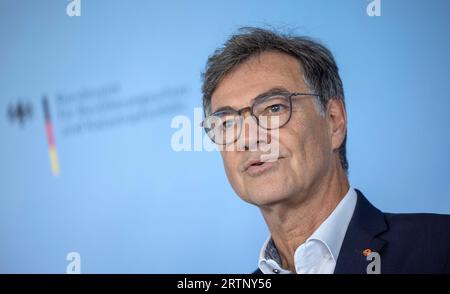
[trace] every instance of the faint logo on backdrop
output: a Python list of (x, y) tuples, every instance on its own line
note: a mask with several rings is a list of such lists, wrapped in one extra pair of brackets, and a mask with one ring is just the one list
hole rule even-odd
[(55, 98), (56, 110), (61, 136), (72, 136), (84, 133), (103, 131), (110, 129), (133, 125), (147, 121), (154, 120), (175, 111), (183, 109), (187, 100), (186, 96), (188, 89), (184, 86), (165, 87), (157, 91), (145, 91), (134, 94), (123, 94), (121, 85), (118, 83), (113, 83), (98, 87), (84, 88), (74, 92), (58, 93)]
[[(53, 176), (58, 176), (61, 172), (56, 141), (57, 137), (64, 137), (79, 135), (83, 133), (104, 131), (125, 126), (131, 126), (148, 121), (155, 120), (172, 112), (181, 110), (185, 108), (187, 87), (181, 86), (166, 87), (156, 91), (144, 91), (133, 94), (122, 93), (121, 85), (116, 82), (98, 87), (82, 88), (74, 92), (57, 93), (56, 95), (47, 95), (41, 96), (41, 102), (51, 170)], [(22, 128), (31, 121), (34, 114), (34, 105), (23, 98), (7, 105), (5, 113), (7, 119), (11, 125), (18, 125)]]
[(28, 102), (19, 101), (17, 102), (9, 105), (7, 109), (7, 116), (11, 124), (17, 124), (21, 127), (23, 128), (26, 122), (32, 119), (33, 115), (33, 108), (32, 104)]
[[(45, 127), (49, 153), (52, 173), (56, 176), (59, 175), (59, 163), (57, 153), (52, 121), (50, 115), (48, 98), (46, 95), (42, 98), (43, 112), (45, 120)], [(18, 101), (18, 102), (9, 105), (7, 109), (7, 116), (11, 124), (18, 124), (23, 128), (26, 123), (31, 120), (34, 114), (34, 110), (33, 105), (29, 102)]]
[(77, 252), (69, 252), (66, 257), (66, 259), (69, 263), (67, 265), (66, 270), (66, 274), (81, 274), (81, 257), (79, 253)]
[(381, 16), (381, 0), (372, 0), (367, 6), (366, 11), (368, 16), (372, 17), (375, 16)]
[(68, 5), (67, 3), (66, 12), (69, 17), (77, 16), (81, 16), (81, 0), (67, 0), (69, 1)]
[(53, 123), (51, 118), (49, 100), (47, 96), (43, 96), (42, 100), (42, 104), (44, 117), (45, 127), (47, 140), (50, 163), (51, 168), (53, 176), (58, 176), (60, 173), (60, 168), (57, 149), (56, 146)]

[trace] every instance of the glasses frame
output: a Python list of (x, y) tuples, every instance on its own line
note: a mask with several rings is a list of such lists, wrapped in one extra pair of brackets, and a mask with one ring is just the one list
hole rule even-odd
[[(231, 108), (226, 110), (233, 114), (234, 113), (238, 115), (241, 119), (239, 127), (239, 133), (234, 141), (226, 143), (221, 144), (214, 141), (208, 134), (207, 127), (205, 126), (205, 122), (208, 118), (217, 114), (225, 110), (217, 111), (211, 114), (202, 121), (200, 126), (204, 129), (209, 138), (216, 144), (224, 146), (224, 145), (233, 144), (239, 139), (242, 132), (243, 113), (248, 110), (250, 115), (256, 120), (257, 126), (263, 128), (261, 129), (270, 130), (279, 129), (283, 127), (288, 124), (292, 116), (292, 98), (296, 96), (300, 96), (305, 97), (309, 96), (316, 97), (320, 97), (320, 94), (310, 93), (305, 93), (295, 92), (293, 93), (287, 92), (283, 93), (271, 94), (256, 101), (254, 101), (252, 105), (236, 110)], [(288, 99), (289, 107), (289, 114), (288, 118), (285, 123), (273, 128), (266, 128), (260, 125), (258, 117), (254, 113), (254, 107), (260, 103), (260, 100), (264, 100), (263, 98), (269, 98), (273, 96), (283, 96)]]

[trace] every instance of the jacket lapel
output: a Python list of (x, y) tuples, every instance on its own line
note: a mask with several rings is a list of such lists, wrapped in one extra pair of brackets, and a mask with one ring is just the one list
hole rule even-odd
[[(383, 213), (372, 205), (363, 195), (360, 191), (356, 190), (358, 197), (354, 213), (348, 227), (338, 258), (334, 274), (366, 274), (369, 262), (364, 254), (364, 250), (369, 249), (373, 252), (381, 253), (382, 248), (387, 242), (377, 236), (384, 232), (388, 229)], [(382, 262), (381, 264), (381, 273), (382, 271)]]

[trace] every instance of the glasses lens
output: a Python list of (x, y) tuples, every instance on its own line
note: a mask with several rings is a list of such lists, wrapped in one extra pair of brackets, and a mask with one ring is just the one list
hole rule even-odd
[(280, 95), (275, 95), (277, 96), (272, 96), (255, 103), (253, 107), (253, 111), (254, 115), (258, 117), (259, 126), (269, 130), (278, 128), (286, 124), (289, 119), (291, 108), (289, 100), (287, 97)]
[(210, 116), (205, 119), (204, 126), (206, 132), (210, 139), (217, 144), (223, 145), (235, 142), (238, 137), (240, 133), (241, 127), (241, 120), (240, 116), (236, 113), (232, 112), (223, 112), (221, 113), (217, 113)]

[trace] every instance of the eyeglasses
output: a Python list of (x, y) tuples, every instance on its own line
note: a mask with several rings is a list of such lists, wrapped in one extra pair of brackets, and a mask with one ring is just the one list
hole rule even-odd
[(301, 93), (295, 93), (283, 92), (260, 97), (250, 106), (237, 110), (231, 109), (220, 110), (212, 114), (205, 118), (201, 125), (205, 130), (206, 133), (213, 142), (220, 145), (227, 145), (235, 142), (240, 138), (244, 118), (243, 113), (248, 110), (251, 116), (255, 118), (258, 126), (267, 130), (272, 130), (280, 128), (286, 125), (289, 121), (292, 115), (292, 98), (297, 96), (308, 97), (314, 96), (319, 98), (319, 94)]

